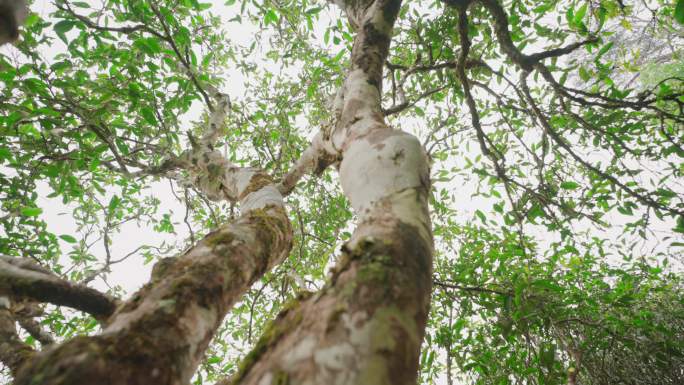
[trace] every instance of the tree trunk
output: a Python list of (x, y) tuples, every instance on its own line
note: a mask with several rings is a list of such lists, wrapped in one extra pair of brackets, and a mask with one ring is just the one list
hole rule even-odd
[[(284, 309), (243, 362), (238, 373), (227, 382), (245, 384), (414, 384), (418, 372), (420, 348), (426, 323), (431, 287), (432, 239), (428, 209), (429, 173), (427, 157), (417, 137), (387, 126), (381, 107), (383, 65), (388, 53), (393, 25), (402, 4), (399, 0), (340, 2), (357, 34), (352, 53), (352, 65), (335, 103), (337, 123), (330, 133), (324, 131), (313, 154), (325, 152), (326, 161), (311, 159), (304, 163), (323, 164), (339, 158), (340, 183), (358, 218), (358, 224), (325, 288), (315, 295), (303, 295)], [(16, 379), (16, 385), (130, 384), (163, 384), (186, 385), (197, 368), (210, 341), (226, 312), (261, 274), (282, 260), (289, 250), (292, 234), (279, 191), (266, 174), (252, 169), (237, 169), (212, 149), (228, 102), (212, 113), (210, 131), (201, 142), (201, 149), (177, 161), (192, 170), (196, 183), (212, 198), (240, 199), (243, 216), (206, 237), (182, 256), (155, 264), (152, 280), (106, 320), (101, 335), (79, 337), (41, 352), (22, 367)], [(285, 180), (280, 191), (288, 191), (294, 182)]]
[(329, 283), (321, 292), (307, 297), (285, 309), (268, 329), (241, 365), (239, 373), (224, 383), (257, 385), (266, 384), (415, 384), (418, 370), (420, 347), (427, 319), (431, 284), (432, 237), (428, 211), (429, 175), (427, 156), (416, 137), (386, 126), (380, 105), (383, 64), (387, 56), (393, 24), (401, 1), (349, 2), (343, 6), (357, 32), (352, 53), (352, 66), (338, 98), (339, 121), (331, 135), (332, 147), (339, 151), (342, 159), (339, 169), (342, 187), (358, 218), (358, 226), (342, 254)]

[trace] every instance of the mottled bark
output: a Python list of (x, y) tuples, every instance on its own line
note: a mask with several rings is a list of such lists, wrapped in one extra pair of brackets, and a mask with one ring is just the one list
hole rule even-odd
[(340, 2), (356, 31), (350, 70), (335, 103), (335, 125), (323, 131), (292, 172), (277, 186), (261, 170), (236, 168), (213, 149), (212, 143), (219, 134), (228, 104), (215, 90), (209, 90), (219, 101), (212, 110), (209, 130), (192, 151), (172, 160), (174, 167), (186, 169), (197, 186), (212, 199), (240, 200), (243, 215), (235, 222), (221, 227), (180, 257), (162, 261), (154, 267), (152, 281), (116, 310), (100, 335), (78, 337), (39, 353), (22, 367), (14, 384), (162, 384), (185, 385), (189, 382), (224, 314), (258, 277), (285, 257), (291, 243), (291, 231), (280, 192), (289, 192), (304, 173), (336, 163), (339, 168), (341, 185), (357, 216), (358, 224), (324, 290), (314, 295), (302, 295), (285, 308), (244, 361), (231, 383), (258, 384), (414, 384), (418, 371), (420, 347), (427, 318), (431, 284), (432, 238), (428, 211), (429, 175), (427, 157), (418, 139), (386, 125), (380, 102), (383, 65), (388, 53), (394, 22), (401, 4), (399, 0), (351, 1)]
[(23, 343), (17, 334), (15, 322), (11, 309), (10, 302), (7, 297), (0, 297), (0, 362), (4, 363), (10, 370), (13, 375), (16, 375), (23, 363), (33, 356), (34, 352), (31, 347)]
[(54, 343), (55, 341), (53, 337), (50, 333), (43, 329), (39, 322), (29, 317), (17, 317), (17, 321), (21, 327), (29, 333), (33, 338), (39, 342), (44, 346), (46, 346)]
[(271, 325), (242, 364), (238, 373), (225, 383), (236, 384), (415, 384), (419, 362), (419, 354), (428, 312), (431, 278), (432, 237), (427, 204), (429, 185), (428, 163), (423, 148), (414, 136), (386, 126), (380, 104), (382, 67), (387, 55), (393, 24), (401, 2), (376, 0), (341, 2), (357, 32), (352, 53), (352, 65), (337, 101), (338, 123), (330, 135), (332, 147), (338, 151), (341, 185), (360, 221), (351, 239), (347, 244), (327, 286), (320, 293), (305, 296), (286, 308)]
[(255, 169), (235, 167), (211, 147), (222, 128), (222, 122), (229, 105), (226, 98), (215, 105), (210, 121), (210, 128), (193, 150), (183, 155), (179, 161), (204, 193), (215, 199), (239, 200), (242, 214), (239, 218), (211, 233), (180, 257), (162, 260), (154, 266), (151, 281), (117, 309), (106, 321), (106, 326), (99, 335), (77, 337), (41, 352), (23, 366), (15, 380), (16, 385), (61, 385), (88, 384), (135, 385), (139, 384), (186, 385), (196, 370), (210, 341), (227, 311), (260, 276), (285, 258), (291, 246), (292, 233), (281, 196), (271, 178), (263, 172)]

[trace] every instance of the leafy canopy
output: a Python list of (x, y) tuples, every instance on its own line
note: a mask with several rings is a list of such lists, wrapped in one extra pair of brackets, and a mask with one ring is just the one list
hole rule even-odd
[[(684, 378), (684, 299), (681, 275), (684, 217), (682, 178), (684, 170), (684, 43), (684, 1), (476, 1), (465, 10), (463, 1), (414, 0), (403, 3), (386, 65), (383, 105), (390, 124), (421, 137), (432, 161), (433, 191), (432, 200), (436, 254), (432, 312), (421, 363), (423, 383), (458, 380), (468, 384), (567, 383), (572, 378), (588, 384), (676, 384)], [(229, 0), (219, 5), (192, 0), (108, 0), (98, 3), (57, 0), (27, 18), (20, 44), (0, 50), (0, 254), (31, 257), (68, 279), (108, 286), (117, 293), (133, 289), (138, 282), (109, 282), (110, 273), (178, 252), (236, 213), (236, 208), (211, 202), (190, 186), (161, 177), (166, 157), (187, 150), (212, 107), (205, 85), (214, 85), (232, 95), (232, 111), (221, 146), (234, 163), (265, 168), (277, 178), (287, 171), (322, 125), (329, 121), (329, 101), (343, 80), (354, 32), (335, 7), (317, 0)], [(290, 258), (261, 281), (226, 320), (195, 381), (208, 384), (235, 370), (235, 364), (282, 303), (301, 289), (320, 289), (338, 248), (349, 237), (352, 215), (331, 171), (302, 181), (287, 202), (297, 238)], [(84, 316), (52, 308), (41, 321), (61, 339), (95, 331), (97, 323)], [(159, 235), (132, 248), (124, 242), (131, 225)], [(45, 210), (54, 205), (68, 208), (71, 232), (61, 231), (61, 219)]]

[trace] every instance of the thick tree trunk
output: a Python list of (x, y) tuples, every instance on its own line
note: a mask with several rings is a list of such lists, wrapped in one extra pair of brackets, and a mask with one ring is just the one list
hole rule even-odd
[(359, 223), (350, 241), (345, 247), (328, 286), (320, 292), (286, 308), (264, 334), (253, 351), (246, 358), (237, 374), (225, 383), (240, 384), (322, 384), (415, 384), (418, 369), (420, 348), (427, 317), (431, 284), (432, 237), (428, 211), (429, 174), (427, 158), (418, 140), (411, 135), (386, 126), (380, 105), (382, 67), (387, 55), (394, 20), (400, 7), (400, 1), (352, 1), (342, 5), (357, 31), (352, 56), (352, 67), (338, 98), (339, 122), (331, 136), (332, 144), (341, 154), (340, 176), (343, 189), (358, 217)]

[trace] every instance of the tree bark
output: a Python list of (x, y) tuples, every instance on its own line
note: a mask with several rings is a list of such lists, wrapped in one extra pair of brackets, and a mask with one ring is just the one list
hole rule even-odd
[(34, 350), (23, 342), (16, 333), (16, 323), (12, 313), (9, 299), (6, 297), (0, 297), (0, 362), (3, 362), (9, 368), (12, 375), (16, 376), (19, 370), (24, 363), (34, 355)]
[(259, 170), (236, 168), (211, 147), (219, 133), (228, 103), (226, 99), (211, 110), (210, 129), (194, 150), (170, 162), (189, 171), (196, 184), (212, 199), (241, 200), (242, 217), (210, 234), (182, 256), (161, 261), (154, 267), (152, 280), (104, 321), (104, 331), (96, 336), (82, 336), (42, 351), (20, 368), (15, 385), (118, 384), (188, 384), (223, 316), (256, 279), (286, 256), (291, 244), (292, 233), (279, 190), (289, 192), (305, 169), (317, 169), (338, 160), (341, 185), (358, 218), (358, 224), (325, 288), (315, 295), (304, 294), (283, 310), (241, 365), (239, 371), (228, 383), (256, 384), (414, 384), (418, 373), (420, 348), (430, 304), (432, 257), (432, 236), (428, 210), (429, 172), (427, 157), (417, 137), (387, 126), (381, 106), (383, 65), (388, 55), (393, 25), (402, 3), (398, 0), (340, 1), (356, 33), (349, 72), (335, 102), (336, 126), (322, 133), (311, 153), (280, 186)]
[(0, 294), (17, 299), (26, 298), (41, 302), (47, 302), (57, 305), (66, 306), (89, 313), (99, 320), (106, 318), (112, 314), (116, 306), (116, 301), (112, 298), (91, 288), (73, 283), (62, 279), (50, 272), (30, 266), (22, 259), (0, 256)]
[(15, 41), (19, 35), (19, 26), (21, 26), (26, 18), (28, 13), (28, 9), (25, 0), (0, 0), (0, 45), (1, 45)]
[(342, 159), (339, 169), (342, 187), (358, 217), (358, 226), (347, 244), (327, 286), (320, 293), (306, 296), (287, 307), (267, 329), (255, 348), (245, 359), (236, 375), (224, 384), (394, 384), (415, 384), (418, 370), (420, 347), (427, 318), (431, 285), (432, 239), (428, 210), (429, 174), (427, 158), (421, 145), (415, 136), (391, 128), (385, 123), (380, 103), (383, 64), (387, 56), (393, 24), (400, 7), (400, 1), (378, 0), (341, 3), (357, 33), (352, 54), (352, 65), (337, 102), (339, 121), (329, 138)]
[(237, 220), (211, 233), (180, 257), (164, 259), (154, 266), (151, 281), (123, 304), (104, 322), (106, 326), (99, 335), (76, 337), (62, 344), (47, 348), (21, 367), (15, 379), (15, 385), (63, 385), (86, 384), (133, 385), (152, 384), (187, 385), (203, 357), (204, 353), (227, 311), (257, 279), (287, 256), (292, 243), (292, 231), (280, 194), (271, 178), (260, 170), (235, 167), (211, 147), (221, 129), (229, 103), (225, 99), (217, 105), (210, 118), (210, 128), (195, 149), (176, 160), (194, 177), (196, 185), (214, 199), (239, 200), (242, 214)]

